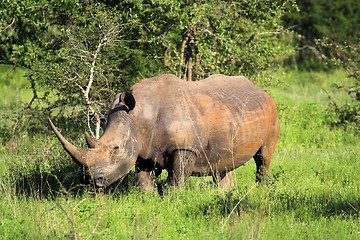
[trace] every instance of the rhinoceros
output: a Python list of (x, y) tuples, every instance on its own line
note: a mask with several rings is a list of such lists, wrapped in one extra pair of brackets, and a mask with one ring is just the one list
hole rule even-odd
[(216, 184), (225, 187), (232, 187), (232, 171), (253, 158), (256, 164), (256, 181), (267, 175), (270, 169), (270, 162), (278, 141), (280, 129), (275, 101), (269, 95), (243, 76), (228, 76), (217, 74), (200, 81), (188, 82), (170, 74), (165, 74), (158, 76), (144, 79), (134, 85), (127, 91), (117, 94), (108, 115), (107, 123), (103, 133), (99, 139), (95, 139), (85, 132), (88, 148), (78, 148), (65, 139), (50, 120), (51, 127), (65, 149), (76, 163), (85, 166), (93, 181), (96, 185), (106, 187), (123, 177), (135, 166), (137, 183), (140, 188), (149, 190), (154, 188), (154, 179), (159, 176), (164, 168), (168, 173), (167, 181), (169, 185), (178, 186), (184, 184), (185, 179), (191, 176), (212, 176)]

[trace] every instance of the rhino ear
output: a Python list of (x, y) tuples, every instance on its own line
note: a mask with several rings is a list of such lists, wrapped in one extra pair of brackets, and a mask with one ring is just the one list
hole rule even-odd
[(136, 104), (135, 98), (134, 97), (131, 91), (127, 91), (122, 93), (121, 94), (119, 97), (119, 102), (124, 104), (125, 105), (126, 105), (129, 110), (130, 111), (134, 109)]

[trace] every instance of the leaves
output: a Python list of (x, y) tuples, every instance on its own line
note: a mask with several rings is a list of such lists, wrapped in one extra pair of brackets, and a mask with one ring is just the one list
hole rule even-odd
[(93, 116), (97, 126), (105, 119), (107, 109), (115, 93), (129, 87), (139, 79), (163, 73), (171, 73), (188, 80), (200, 80), (216, 72), (230, 75), (245, 75), (254, 80), (266, 80), (266, 71), (276, 66), (279, 62), (279, 58), (288, 55), (291, 49), (285, 38), (288, 31), (281, 26), (281, 17), (290, 9), (286, 6), (296, 4), (291, 0), (222, 1), (212, 0), (208, 1), (180, 0), (124, 1), (118, 2), (89, 0), (85, 1), (71, 0), (61, 1), (45, 0), (9, 1), (1, 1), (0, 20), (1, 37), (4, 41), (0, 46), (0, 62), (24, 66), (30, 70), (29, 79), (37, 96), (37, 100), (32, 101), (32, 108), (49, 109), (54, 113), (69, 116), (88, 116), (88, 126)]

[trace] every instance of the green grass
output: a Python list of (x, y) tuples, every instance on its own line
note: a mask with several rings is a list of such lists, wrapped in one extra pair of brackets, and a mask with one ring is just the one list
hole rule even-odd
[(0, 65), (0, 90), (1, 94), (0, 103), (0, 109), (5, 107), (14, 106), (27, 101), (30, 101), (32, 97), (32, 92), (28, 89), (30, 89), (30, 84), (26, 80), (25, 76), (26, 70), (19, 68), (14, 69), (13, 67), (4, 65)]
[[(269, 184), (265, 186), (255, 184), (255, 165), (252, 161), (234, 172), (235, 180), (235, 189), (229, 192), (212, 187), (210, 178), (189, 178), (185, 187), (178, 189), (168, 189), (163, 196), (153, 193), (143, 193), (136, 189), (131, 175), (125, 181), (102, 192), (91, 186), (82, 184), (81, 171), (74, 165), (50, 131), (46, 134), (23, 134), (0, 143), (0, 239), (360, 239), (360, 181), (359, 168), (360, 136), (352, 129), (330, 128), (326, 122), (327, 107), (329, 103), (328, 96), (322, 89), (326, 89), (336, 101), (346, 101), (347, 97), (338, 90), (331, 87), (334, 83), (349, 81), (342, 71), (329, 74), (292, 72), (284, 74), (275, 73), (280, 82), (279, 86), (267, 87), (278, 103), (281, 122), (281, 138), (272, 162), (272, 178)], [(10, 102), (22, 92), (25, 96), (30, 93), (22, 79), (16, 84), (4, 83), (4, 79), (0, 77), (0, 88), (9, 87), (9, 91), (0, 93), (4, 96), (11, 97)], [(5, 110), (10, 106), (4, 102), (0, 103)], [(76, 143), (83, 142), (80, 135)]]

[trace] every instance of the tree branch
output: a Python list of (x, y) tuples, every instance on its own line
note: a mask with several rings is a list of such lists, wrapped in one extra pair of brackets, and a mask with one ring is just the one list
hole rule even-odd
[(0, 32), (1, 33), (9, 29), (11, 29), (15, 22), (15, 18), (14, 17), (9, 25), (8, 25), (2, 30)]
[(295, 25), (288, 27), (289, 28), (282, 29), (278, 31), (272, 31), (264, 32), (256, 33), (255, 35), (279, 35), (285, 33), (285, 32), (294, 28), (298, 26), (299, 25)]
[(169, 46), (163, 43), (162, 44), (165, 49), (164, 56), (164, 61), (163, 59), (164, 66), (169, 68), (172, 72), (176, 72), (176, 70), (169, 65), (167, 59), (167, 55), (169, 48)]
[(178, 73), (178, 77), (181, 78), (182, 78), (182, 66), (184, 62), (184, 56), (186, 45), (189, 39), (188, 33), (184, 38), (181, 45), (180, 54), (180, 61)]
[(96, 121), (95, 137), (98, 139), (100, 135), (100, 117), (96, 112), (91, 105), (91, 101), (89, 95), (91, 88), (92, 85), (94, 81), (94, 76), (96, 64), (98, 57), (103, 46), (106, 45), (107, 39), (107, 35), (104, 35), (104, 36), (100, 41), (93, 55), (92, 61), (90, 69), (89, 81), (85, 90), (83, 93), (84, 95), (85, 104), (87, 105), (88, 111), (88, 125), (90, 132), (91, 132), (93, 136), (94, 134), (91, 130), (90, 126), (89, 115), (93, 115), (95, 117)]

